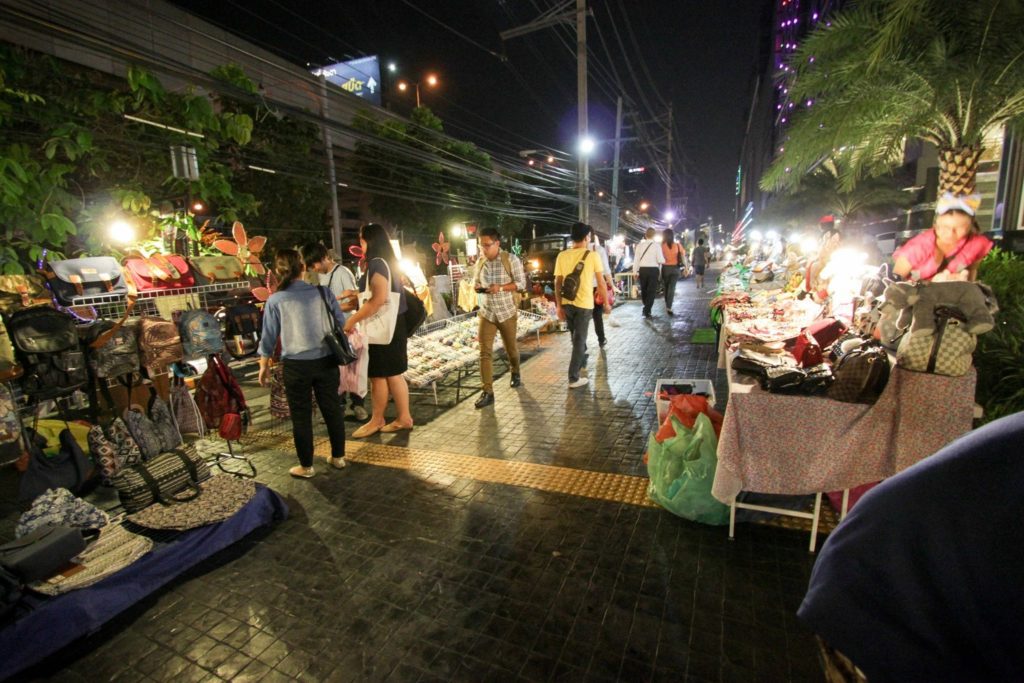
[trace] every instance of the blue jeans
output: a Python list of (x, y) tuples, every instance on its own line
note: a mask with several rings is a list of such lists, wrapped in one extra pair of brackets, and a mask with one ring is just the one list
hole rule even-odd
[(586, 348), (586, 340), (588, 335), (590, 320), (593, 314), (592, 309), (581, 308), (571, 305), (563, 305), (567, 326), (571, 334), (572, 346), (572, 354), (570, 362), (568, 375), (570, 383), (580, 378), (580, 370), (585, 366)]

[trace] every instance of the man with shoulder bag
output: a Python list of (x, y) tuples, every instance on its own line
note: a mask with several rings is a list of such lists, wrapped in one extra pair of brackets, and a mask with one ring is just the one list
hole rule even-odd
[(521, 300), (521, 292), (526, 289), (525, 271), (519, 258), (501, 249), (501, 236), (495, 228), (488, 227), (481, 230), (479, 244), (482, 256), (476, 264), (473, 281), (476, 292), (481, 295), (478, 316), (479, 325), (480, 367), (482, 391), (474, 406), (479, 409), (494, 403), (493, 382), (493, 343), (496, 334), (500, 333), (509, 362), (511, 376), (510, 385), (513, 389), (521, 386), (520, 359), (517, 342), (518, 306)]
[(594, 306), (594, 292), (589, 286), (596, 276), (597, 295), (603, 302), (603, 310), (610, 313), (611, 309), (603, 273), (603, 266), (598, 255), (587, 248), (592, 230), (590, 226), (579, 221), (571, 226), (572, 247), (558, 254), (555, 267), (554, 295), (559, 320), (566, 321), (572, 340), (572, 354), (568, 371), (569, 389), (585, 386), (589, 380), (579, 375), (586, 366), (586, 340)]

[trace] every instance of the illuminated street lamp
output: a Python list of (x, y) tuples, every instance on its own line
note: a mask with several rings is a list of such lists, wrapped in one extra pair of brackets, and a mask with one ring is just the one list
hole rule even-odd
[[(416, 100), (416, 106), (418, 109), (421, 105), (420, 90), (420, 82), (412, 82), (404, 80), (400, 80), (397, 84), (398, 90), (404, 93), (411, 87), (414, 88)], [(428, 74), (425, 80), (425, 85), (432, 88), (436, 88), (439, 84), (439, 78), (434, 74)]]
[(580, 155), (587, 156), (593, 152), (596, 146), (596, 144), (593, 138), (588, 136), (586, 136), (580, 139), (578, 148)]
[(639, 206), (640, 211), (645, 212), (647, 211), (649, 207), (649, 203), (646, 201), (642, 201)]

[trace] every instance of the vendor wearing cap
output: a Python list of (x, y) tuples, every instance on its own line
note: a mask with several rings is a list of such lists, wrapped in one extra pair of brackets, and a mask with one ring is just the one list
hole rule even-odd
[(937, 201), (936, 216), (932, 229), (917, 235), (894, 252), (894, 275), (916, 281), (976, 280), (977, 267), (993, 246), (989, 239), (980, 234), (980, 228), (975, 217), (981, 200), (980, 195), (956, 195), (947, 192)]

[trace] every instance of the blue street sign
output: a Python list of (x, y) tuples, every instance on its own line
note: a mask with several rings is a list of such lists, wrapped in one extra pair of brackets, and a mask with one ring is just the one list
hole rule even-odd
[(324, 76), (326, 80), (357, 96), (362, 97), (377, 106), (381, 106), (380, 87), (380, 69), (378, 56), (369, 56), (362, 58), (338, 63), (313, 70), (315, 76)]

